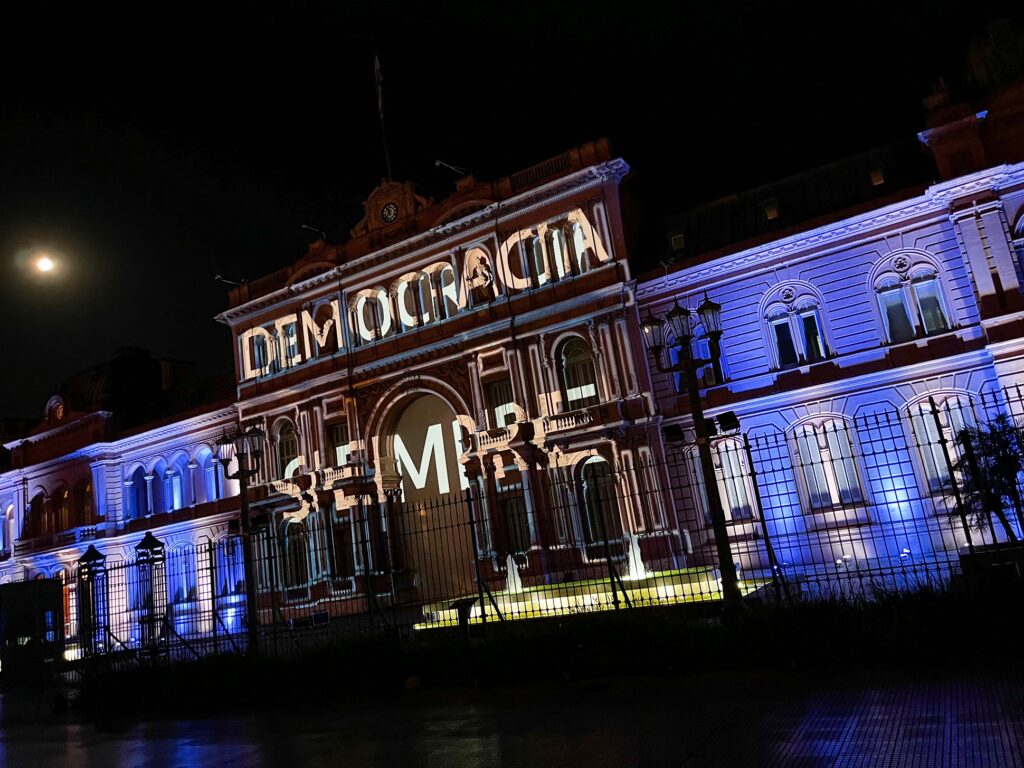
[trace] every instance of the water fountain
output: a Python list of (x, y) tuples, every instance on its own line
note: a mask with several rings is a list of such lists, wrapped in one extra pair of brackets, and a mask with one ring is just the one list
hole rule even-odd
[(628, 542), (626, 570), (624, 579), (633, 581), (645, 579), (650, 575), (647, 570), (643, 561), (638, 537), (634, 534), (627, 534), (626, 538)]
[(507, 575), (506, 588), (506, 593), (515, 594), (522, 592), (523, 588), (521, 578), (519, 574), (517, 565), (512, 554), (509, 554), (506, 562)]

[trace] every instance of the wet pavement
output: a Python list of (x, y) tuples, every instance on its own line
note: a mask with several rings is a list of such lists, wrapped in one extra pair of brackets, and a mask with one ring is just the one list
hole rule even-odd
[(157, 721), (134, 724), (116, 732), (99, 732), (94, 726), (70, 723), (7, 723), (0, 730), (0, 766), (112, 766), (333, 766), (352, 768), (395, 766), (465, 767), (488, 766), (638, 766), (793, 766), (797, 768), (1024, 767), (1024, 676), (1017, 672), (947, 670), (916, 674), (883, 672), (782, 675), (762, 673), (700, 675), (674, 679), (619, 679), (606, 682), (526, 685), (468, 692), (413, 690), (397, 699), (314, 710), (212, 720)]

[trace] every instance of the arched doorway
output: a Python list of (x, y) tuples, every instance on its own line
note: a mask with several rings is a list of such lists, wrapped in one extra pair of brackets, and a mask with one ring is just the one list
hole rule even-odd
[(393, 421), (380, 443), (383, 463), (393, 461), (400, 478), (401, 501), (392, 512), (393, 519), (388, 522), (394, 560), (409, 576), (421, 599), (431, 601), (474, 593), (472, 535), (469, 526), (469, 510), (465, 501), (468, 485), (459, 458), (462, 452), (462, 428), (450, 403), (435, 394), (423, 393), (411, 400)]
[(592, 456), (580, 465), (578, 481), (579, 485), (582, 532), (588, 558), (604, 558), (606, 554), (606, 541), (608, 550), (614, 556), (621, 552), (623, 535), (617, 485), (609, 464), (603, 457)]

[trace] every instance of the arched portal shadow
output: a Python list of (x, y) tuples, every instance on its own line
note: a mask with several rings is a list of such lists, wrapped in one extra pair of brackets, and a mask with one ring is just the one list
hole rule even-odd
[[(395, 504), (382, 503), (380, 523), (388, 533), (393, 568), (405, 575), (421, 600), (431, 602), (475, 593), (473, 541), (466, 495), (469, 486), (460, 461), (466, 438), (464, 417), (460, 419), (450, 401), (438, 392), (420, 389), (405, 395), (379, 420), (374, 442), (375, 462), (379, 476), (395, 472), (401, 492)], [(388, 482), (380, 489), (386, 492)]]

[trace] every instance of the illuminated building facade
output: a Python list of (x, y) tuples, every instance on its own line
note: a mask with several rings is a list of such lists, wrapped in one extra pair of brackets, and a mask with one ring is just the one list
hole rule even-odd
[[(620, 215), (619, 182), (629, 169), (601, 142), (589, 144), (495, 183), (461, 179), (453, 196), (436, 204), (417, 196), (411, 185), (385, 181), (365, 201), (365, 215), (344, 245), (315, 242), (299, 263), (231, 291), (231, 307), (220, 316), (234, 335), (240, 420), (262, 427), (268, 439), (260, 479), (273, 491), (255, 504), (266, 536), (258, 560), (277, 563), (259, 573), (262, 588), (281, 583), (290, 606), (361, 594), (364, 576), (379, 566), (353, 529), (368, 526), (371, 541), (398, 527), (384, 503), (400, 489), (404, 504), (440, 498), (477, 500), (477, 550), (482, 579), (505, 585), (511, 560), (525, 584), (603, 572), (608, 546), (621, 558), (624, 536), (636, 536), (647, 562), (671, 568), (685, 561), (679, 531), (655, 460), (662, 446), (642, 346)], [(441, 593), (472, 592), (473, 555), (467, 543), (449, 547), (424, 511), (417, 534), (391, 540), (391, 559), (416, 564), (410, 571), (431, 571)], [(595, 498), (601, 494), (617, 507), (607, 521), (597, 519)], [(371, 497), (384, 507), (367, 521), (360, 510)], [(517, 490), (517, 509), (504, 508), (498, 497)], [(569, 497), (550, 503), (565, 488)]]
[[(974, 112), (933, 97), (936, 114), (921, 137), (949, 179), (927, 183), (930, 165), (897, 149), (867, 154), (807, 177), (762, 188), (678, 218), (671, 231), (677, 265), (636, 281), (630, 273), (619, 189), (629, 167), (602, 142), (588, 144), (496, 182), (461, 179), (449, 199), (433, 203), (410, 185), (386, 180), (366, 198), (364, 216), (345, 243), (314, 242), (299, 262), (235, 288), (219, 320), (231, 328), (235, 367), (226, 392), (201, 394), (181, 365), (133, 354), (71, 380), (47, 405), (45, 421), (6, 445), (12, 466), (0, 476), (0, 583), (53, 576), (65, 578), (65, 636), (93, 649), (136, 648), (170, 632), (188, 642), (240, 634), (246, 588), (237, 529), (238, 487), (216, 460), (217, 439), (238, 424), (263, 430), (263, 455), (251, 491), (258, 615), (263, 625), (314, 615), (367, 614), (371, 594), (390, 594), (391, 607), (447, 601), (490, 585), (510, 611), (524, 588), (540, 606), (545, 585), (577, 583), (572, 599), (551, 600), (539, 613), (609, 604), (603, 580), (621, 573), (636, 597), (667, 602), (718, 597), (715, 546), (683, 388), (675, 375), (653, 374), (641, 333), (641, 317), (710, 298), (723, 305), (722, 361), (698, 371), (708, 417), (736, 414), (740, 431), (715, 437), (716, 471), (736, 561), (758, 589), (770, 567), (769, 540), (778, 563), (811, 572), (838, 562), (924, 562), (960, 548), (965, 531), (950, 522), (947, 492), (949, 437), (996, 407), (1024, 413), (1005, 393), (1024, 379), (1024, 269), (1024, 167), (1015, 113), (1019, 89)], [(91, 582), (71, 588), (76, 565), (99, 557), (106, 565), (102, 602)], [(104, 613), (104, 635), (78, 627), (84, 594)], [(708, 342), (698, 326), (692, 353), (707, 358)]]
[[(701, 379), (710, 419), (730, 412), (739, 418), (739, 429), (715, 438), (716, 471), (735, 557), (743, 571), (764, 571), (769, 565), (766, 540), (772, 540), (778, 562), (807, 573), (838, 566), (946, 562), (972, 538), (955, 515), (950, 473), (959, 458), (956, 434), (1001, 412), (1023, 414), (1019, 386), (1024, 378), (1024, 298), (1021, 287), (1024, 252), (1024, 84), (1015, 83), (981, 106), (955, 105), (941, 88), (927, 100), (930, 127), (918, 137), (933, 153), (944, 180), (936, 183), (918, 148), (891, 147), (725, 199), (677, 217), (668, 228), (677, 263), (671, 270), (641, 278), (636, 292), (643, 311), (662, 315), (676, 303), (692, 309), (706, 294), (723, 306), (722, 381), (709, 372)], [(699, 559), (713, 558), (713, 536), (700, 495), (700, 471), (684, 468), (671, 485), (691, 488), (690, 499), (675, 497)], [(667, 434), (691, 435), (687, 403), (672, 375), (653, 375)], [(974, 542), (1006, 538), (996, 525)], [(692, 453), (682, 464), (695, 464), (695, 449), (683, 444), (667, 450)], [(1009, 525), (1020, 532), (1020, 515), (1011, 511)], [(699, 330), (692, 351), (706, 354)]]
[[(159, 602), (178, 625), (187, 624), (191, 615), (208, 612), (214, 598), (209, 581), (197, 582), (196, 552), (226, 540), (230, 520), (237, 517), (237, 484), (225, 478), (216, 457), (216, 440), (236, 419), (229, 382), (200, 382), (190, 365), (170, 360), (156, 360), (140, 350), (125, 350), (113, 360), (74, 376), (47, 402), (44, 419), (21, 437), (6, 442), (10, 466), (0, 477), (0, 510), (3, 524), (0, 536), (0, 584), (51, 577), (64, 581), (64, 636), (70, 641), (79, 636), (76, 577), (82, 557), (99, 557), (111, 573), (137, 558), (139, 544), (148, 533), (156, 535), (170, 561), (187, 565), (166, 570), (167, 599)], [(139, 615), (143, 608), (134, 583), (111, 584), (103, 610), (110, 623), (110, 633), (97, 639), (97, 647), (108, 650), (137, 648), (140, 641)], [(234, 549), (220, 553), (233, 558)]]

